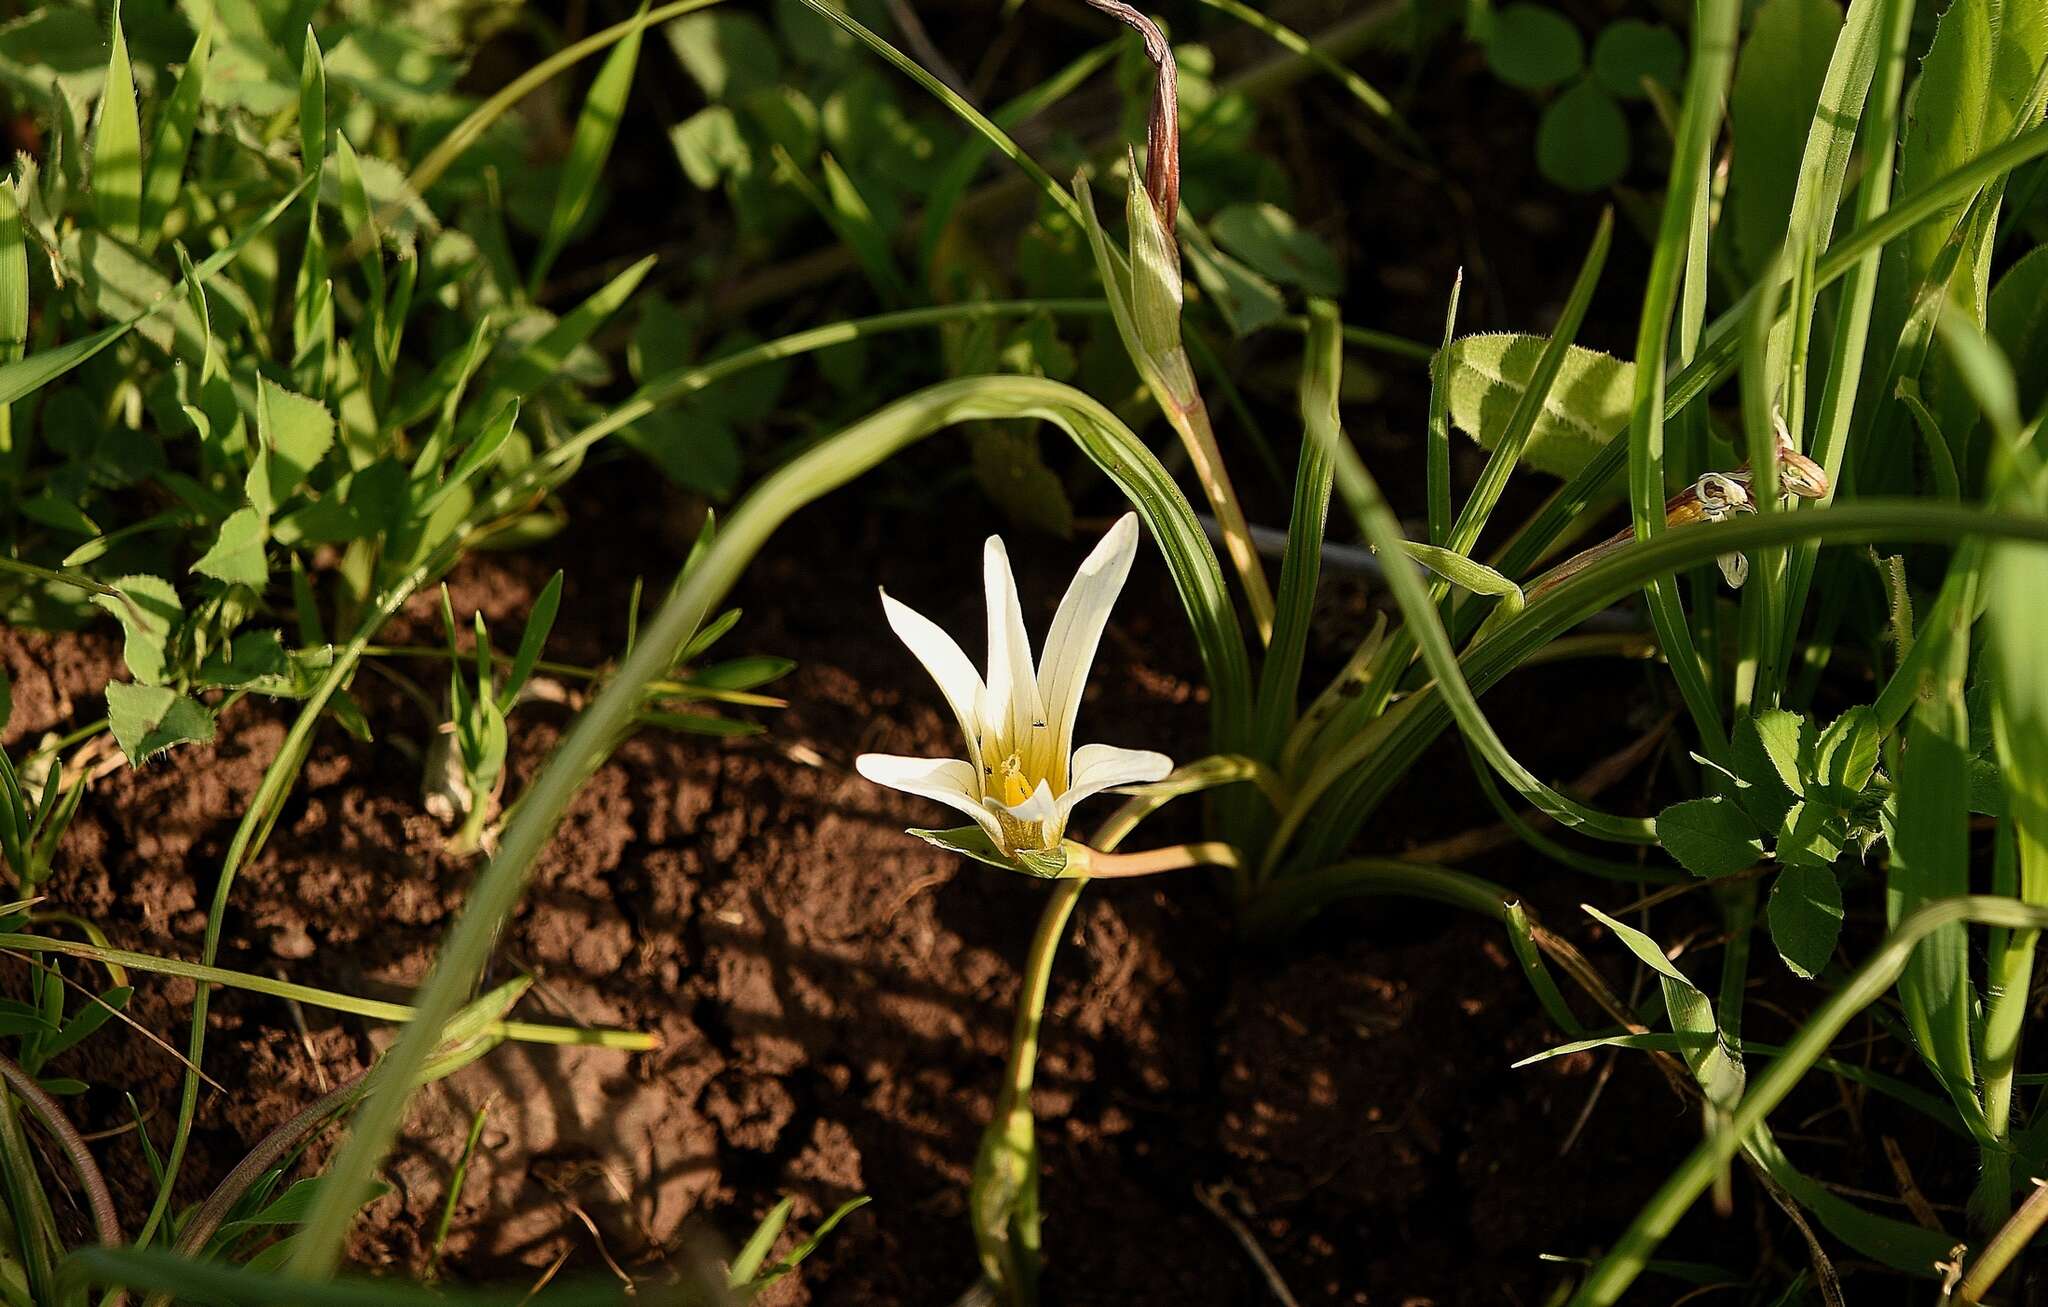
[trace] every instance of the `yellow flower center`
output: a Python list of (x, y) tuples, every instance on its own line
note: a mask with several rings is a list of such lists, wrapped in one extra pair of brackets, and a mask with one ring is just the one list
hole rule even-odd
[(991, 790), (992, 795), (1007, 806), (1016, 806), (1028, 800), (1035, 788), (1026, 774), (1020, 756), (1013, 752), (994, 768)]

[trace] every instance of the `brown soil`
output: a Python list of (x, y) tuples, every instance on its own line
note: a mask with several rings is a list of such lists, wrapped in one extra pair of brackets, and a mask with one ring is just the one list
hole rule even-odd
[[(739, 645), (801, 659), (763, 740), (728, 744), (650, 733), (634, 738), (591, 780), (562, 827), (503, 946), (500, 970), (539, 978), (523, 1014), (655, 1031), (663, 1048), (647, 1056), (509, 1045), (427, 1094), (352, 1251), (362, 1265), (418, 1269), (471, 1113), (488, 1101), (490, 1121), (458, 1210), (449, 1258), (464, 1275), (495, 1276), (615, 1259), (633, 1269), (744, 1233), (781, 1193), (797, 1197), (799, 1225), (855, 1193), (875, 1199), (831, 1240), (786, 1302), (949, 1303), (976, 1273), (962, 1208), (967, 1174), (1000, 1071), (1019, 961), (1045, 887), (936, 853), (901, 833), (933, 812), (849, 773), (858, 750), (950, 752), (953, 728), (923, 674), (880, 622), (871, 580), (963, 633), (979, 625), (978, 521), (867, 513), (849, 496), (801, 516), (745, 578)], [(1088, 891), (1059, 962), (1039, 1089), (1052, 1302), (1251, 1303), (1267, 1293), (1247, 1251), (1196, 1193), (1211, 1189), (1303, 1302), (1538, 1301), (1561, 1276), (1538, 1253), (1585, 1254), (1615, 1233), (1691, 1137), (1688, 1117), (1639, 1058), (1622, 1061), (1583, 1134), (1558, 1155), (1595, 1083), (1590, 1057), (1514, 1072), (1508, 1063), (1555, 1040), (1491, 925), (1392, 900), (1333, 914), (1280, 954), (1243, 954), (1217, 887), (1196, 873)], [(382, 738), (366, 746), (326, 727), (270, 845), (234, 886), (221, 963), (360, 994), (398, 996), (421, 979), (475, 868), (443, 852), (446, 831), (421, 811), (416, 753), (431, 724), (380, 675), (356, 682)], [(99, 780), (66, 844), (52, 895), (132, 948), (193, 958), (227, 837), (285, 729), (276, 706), (246, 701), (223, 720), (220, 742)], [(307, 1009), (229, 990), (217, 995), (205, 1066), (230, 1092), (207, 1092), (180, 1195), (195, 1199), (259, 1136), (367, 1060), (385, 1032)], [(483, 557), (451, 579), (455, 605), (511, 630), (555, 559), (571, 563), (555, 657), (594, 661), (621, 639), (628, 575), (599, 568), (627, 541), (676, 536), (622, 464), (585, 474), (576, 528), (535, 557)], [(1096, 736), (1196, 753), (1206, 710), (1168, 581), (1151, 559), (1141, 561), (1102, 657), (1084, 728)], [(105, 637), (0, 636), (18, 707), (7, 743), (96, 715), (95, 689), (118, 664)], [(57, 1066), (93, 1084), (83, 1115), (117, 1125), (133, 1092), (161, 1144), (174, 1113), (179, 1064), (129, 1030), (113, 1027)], [(1592, 677), (1541, 673), (1501, 695), (1536, 766), (1575, 770), (1594, 741), (1570, 729), (1603, 693)], [(1381, 827), (1384, 848), (1478, 824), (1461, 751), (1439, 747)], [(1033, 542), (1020, 553), (1027, 609), (1048, 614), (1081, 546)], [(569, 709), (539, 703), (514, 714), (515, 795), (559, 736)], [(1567, 919), (1571, 883), (1510, 850), (1483, 868)], [(190, 985), (144, 981), (132, 1015), (182, 1045)], [(138, 1147), (126, 1136), (99, 1145), (136, 1221), (148, 1190)], [(424, 600), (397, 622), (396, 643), (438, 638)]]

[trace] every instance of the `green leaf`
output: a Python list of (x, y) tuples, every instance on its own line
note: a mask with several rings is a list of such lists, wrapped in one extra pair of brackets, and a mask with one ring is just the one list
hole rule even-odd
[(1594, 77), (1610, 94), (1623, 98), (1640, 98), (1646, 96), (1645, 81), (1675, 92), (1682, 84), (1685, 65), (1685, 51), (1681, 40), (1668, 26), (1632, 19), (1619, 19), (1605, 27), (1596, 40), (1592, 57)]
[(264, 453), (252, 466), (247, 485), (250, 500), (265, 517), (300, 487), (334, 442), (334, 422), (327, 408), (317, 400), (292, 392), (265, 378), (258, 384), (258, 434)]
[(1778, 778), (1788, 790), (1797, 795), (1805, 794), (1805, 779), (1814, 766), (1814, 744), (1811, 726), (1801, 714), (1782, 709), (1774, 709), (1753, 715), (1752, 719), (1758, 742)]
[(510, 712), (540, 656), (557, 615), (563, 586), (564, 574), (558, 569), (534, 601), (498, 700), (501, 713)]
[(304, 34), (300, 82), (299, 127), (302, 171), (316, 174), (323, 164), (326, 150), (326, 72), (320, 48), (314, 30), (309, 25)]
[(202, 104), (214, 26), (212, 7), (208, 7), (186, 62), (167, 101), (159, 113), (146, 162), (140, 211), (141, 239), (146, 250), (158, 241), (165, 217), (178, 200), (191, 141)]
[(1733, 210), (1735, 247), (1746, 274), (1759, 274), (1783, 241), (1806, 142), (1841, 25), (1841, 12), (1834, 0), (1767, 0), (1756, 13), (1742, 52), (1730, 96), (1729, 115), (1734, 144), (1728, 201)]
[(1845, 914), (1839, 884), (1832, 869), (1822, 866), (1788, 866), (1778, 875), (1769, 898), (1767, 914), (1774, 945), (1785, 964), (1798, 976), (1809, 980), (1819, 975), (1833, 954)]
[[(1940, 16), (1917, 83), (1909, 95), (1900, 154), (1898, 193), (1911, 194), (2002, 142), (2012, 133), (2036, 75), (2048, 53), (2048, 0), (1953, 0)], [(1962, 195), (1906, 235), (1908, 284), (1917, 284), (1931, 268), (1974, 192)], [(1996, 233), (1987, 225), (1982, 249), (1965, 249), (1951, 277), (1951, 286), (1971, 288), (1970, 301), (1981, 311), (1981, 284), (1989, 272), (1989, 244)]]
[[(1575, 345), (1570, 347), (1522, 453), (1520, 463), (1561, 478), (1575, 475), (1627, 425), (1634, 375), (1633, 364)], [(1547, 342), (1544, 337), (1503, 333), (1466, 336), (1451, 344), (1448, 376), (1450, 416), (1454, 424), (1489, 449), (1495, 446), (1527, 389)]]
[(752, 162), (752, 149), (741, 132), (737, 118), (726, 105), (712, 104), (669, 128), (669, 140), (686, 177), (698, 189), (707, 190), (717, 186), (723, 177), (749, 172)]
[(1567, 189), (1582, 193), (1598, 191), (1617, 181), (1625, 172), (1631, 155), (1628, 125), (1617, 102), (1596, 82), (1588, 80), (1577, 83), (1546, 106), (1539, 123), (1536, 150), (1539, 168), (1548, 179)]
[(2007, 270), (1990, 293), (1987, 325), (1988, 333), (2011, 363), (2019, 388), (2019, 406), (2021, 413), (2035, 413), (2048, 398), (2048, 246), (2027, 252)]
[(1073, 510), (1061, 478), (1043, 462), (1037, 434), (1031, 426), (1002, 422), (980, 425), (970, 433), (969, 442), (974, 473), (984, 491), (1010, 521), (1063, 539), (1073, 534)]
[(1493, 15), (1486, 45), (1488, 67), (1504, 82), (1527, 89), (1542, 89), (1559, 84), (1579, 73), (1584, 61), (1583, 42), (1577, 29), (1568, 19), (1551, 8), (1531, 3), (1516, 3), (1505, 6)]
[(1756, 864), (1762, 856), (1762, 845), (1752, 821), (1730, 801), (1719, 796), (1680, 802), (1664, 809), (1656, 821), (1657, 836), (1664, 847), (1684, 868), (1696, 875), (1709, 878), (1730, 874)]
[(728, 1287), (735, 1289), (743, 1287), (755, 1277), (785, 1226), (794, 1204), (794, 1199), (784, 1198), (765, 1216), (730, 1264), (728, 1272)]
[(1651, 937), (1587, 905), (1585, 910), (1608, 927), (1639, 960), (1659, 973), (1667, 1014), (1674, 1032), (1681, 1037), (1681, 1053), (1712, 1105), (1726, 1109), (1741, 1097), (1745, 1076), (1740, 1057), (1728, 1046), (1715, 1019), (1712, 1001), (1669, 960)]
[(722, 9), (683, 16), (665, 25), (664, 34), (681, 65), (698, 83), (707, 99), (728, 102), (753, 90), (774, 85), (780, 76), (780, 57), (773, 37), (764, 22), (750, 14)]
[(132, 677), (144, 684), (155, 684), (165, 677), (165, 646), (184, 613), (173, 585), (162, 578), (148, 575), (132, 575), (113, 583), (123, 593), (119, 596), (94, 596), (95, 603), (115, 615), (124, 629), (124, 660)]
[(208, 743), (214, 738), (213, 717), (203, 705), (167, 687), (111, 681), (106, 687), (109, 723), (115, 738), (132, 765), (139, 766), (148, 758), (183, 742)]
[(540, 287), (554, 261), (587, 212), (622, 121), (641, 48), (647, 3), (642, 0), (633, 29), (613, 47), (593, 80), (559, 176), (553, 208), (529, 277), (529, 287)]
[(1332, 250), (1318, 237), (1298, 226), (1292, 216), (1270, 203), (1226, 205), (1209, 223), (1210, 232), (1218, 245), (1244, 261), (1251, 269), (1281, 284), (1298, 286), (1311, 295), (1332, 297), (1342, 293), (1343, 272)]
[(268, 580), (268, 566), (265, 554), (268, 532), (266, 519), (253, 508), (243, 508), (230, 515), (222, 524), (213, 545), (193, 566), (191, 570), (234, 584), (240, 584), (260, 591)]
[(1237, 259), (1217, 248), (1200, 226), (1189, 220), (1183, 224), (1181, 249), (1200, 287), (1235, 335), (1244, 337), (1286, 316), (1286, 299), (1278, 287)]
[(126, 241), (139, 240), (141, 223), (141, 166), (140, 125), (133, 77), (118, 2), (112, 17), (112, 52), (91, 145), (93, 199), (99, 222), (111, 233)]
[(1773, 852), (1778, 862), (1788, 865), (1831, 867), (1840, 855), (1845, 836), (1845, 827), (1839, 811), (1817, 799), (1792, 804), (1782, 820)]
[(1866, 705), (1858, 705), (1846, 711), (1824, 731), (1815, 749), (1813, 775), (1828, 802), (1846, 807), (1859, 796), (1874, 774), (1884, 733), (1883, 725), (1874, 710)]

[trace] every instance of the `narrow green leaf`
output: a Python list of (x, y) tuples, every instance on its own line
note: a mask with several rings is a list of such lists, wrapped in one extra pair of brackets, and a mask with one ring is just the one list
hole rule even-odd
[(318, 174), (324, 162), (326, 150), (326, 74), (322, 53), (311, 25), (304, 32), (299, 93), (299, 126), (302, 170), (309, 174)]
[(117, 1), (112, 18), (112, 52), (93, 135), (91, 151), (93, 193), (96, 212), (102, 226), (123, 240), (134, 242), (140, 239), (141, 215), (141, 133), (132, 71)]
[(555, 620), (560, 603), (564, 574), (558, 570), (551, 578), (533, 604), (499, 698), (500, 712), (510, 712), (521, 690), (539, 658)]
[(200, 20), (199, 31), (170, 96), (159, 113), (146, 162), (140, 212), (141, 242), (145, 250), (152, 249), (160, 238), (164, 220), (179, 199), (190, 145), (204, 99), (215, 14), (209, 6)]
[(1841, 8), (1834, 0), (1769, 0), (1756, 10), (1737, 67), (1729, 104), (1730, 129), (1734, 142), (1728, 194), (1732, 209), (1734, 244), (1747, 278), (1759, 276), (1786, 238), (1786, 217), (1792, 210), (1805, 146), (1842, 24)]
[(536, 289), (545, 281), (545, 275), (587, 211), (622, 121), (644, 35), (647, 0), (642, 0), (632, 30), (612, 48), (594, 79), (578, 121), (557, 185), (554, 205), (529, 278), (529, 289)]

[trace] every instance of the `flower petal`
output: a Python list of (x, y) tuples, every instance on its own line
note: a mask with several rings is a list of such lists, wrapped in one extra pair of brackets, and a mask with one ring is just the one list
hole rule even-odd
[(935, 623), (881, 591), (881, 597), (889, 625), (933, 677), (955, 715), (966, 740), (970, 764), (980, 765), (979, 741), (983, 730), (979, 715), (984, 689), (981, 677), (957, 643)]
[(1128, 512), (1114, 525), (1081, 566), (1054, 616), (1040, 663), (1042, 698), (1054, 732), (1052, 746), (1064, 772), (1083, 691), (1109, 614), (1126, 581), (1135, 555), (1138, 537), (1137, 514)]
[(1103, 791), (1117, 786), (1153, 782), (1163, 779), (1172, 769), (1172, 762), (1167, 756), (1153, 751), (1132, 750), (1104, 744), (1090, 744), (1076, 751), (1073, 757), (1073, 779), (1068, 789), (1058, 797), (1059, 816), (1063, 825), (1075, 804)]
[[(988, 677), (982, 711), (983, 722), (1002, 731), (1006, 747), (1024, 754), (1037, 740), (1033, 729), (1046, 723), (1018, 594), (1005, 547), (999, 537), (990, 536), (985, 545), (984, 570), (988, 615)], [(1027, 769), (1043, 775), (1026, 757)]]
[(919, 758), (869, 753), (856, 757), (856, 771), (869, 781), (938, 802), (971, 816), (1000, 847), (1001, 837), (1000, 825), (995, 815), (983, 805), (975, 765), (963, 760)]

